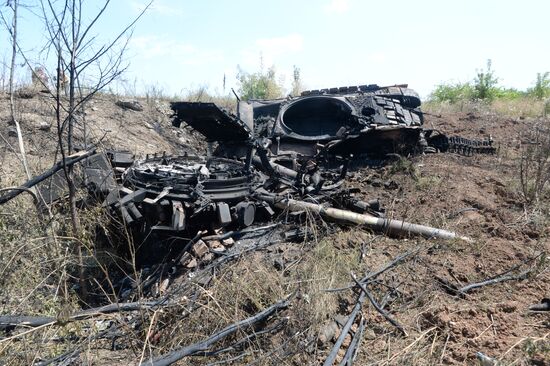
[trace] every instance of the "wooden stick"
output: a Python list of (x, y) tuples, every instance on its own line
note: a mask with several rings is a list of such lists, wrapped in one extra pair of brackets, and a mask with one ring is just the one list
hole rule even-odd
[(215, 343), (228, 336), (233, 334), (242, 328), (256, 324), (265, 320), (275, 313), (288, 307), (290, 303), (287, 298), (274, 304), (261, 312), (243, 320), (233, 324), (214, 334), (208, 338), (202, 341), (176, 350), (163, 355), (153, 360), (140, 364), (146, 366), (168, 366), (187, 356), (189, 356), (199, 352), (205, 352)]
[[(375, 278), (381, 274), (394, 267), (399, 264), (412, 255), (417, 253), (421, 250), (420, 246), (416, 248), (403, 254), (399, 255), (393, 260), (387, 263), (374, 272), (369, 273), (359, 281), (364, 284), (365, 284), (371, 279)], [(326, 289), (323, 291), (330, 292), (335, 292), (350, 289), (356, 287), (356, 284), (351, 284), (340, 288)]]
[(443, 278), (436, 276), (433, 277), (436, 279), (446, 292), (452, 295), (457, 295), (463, 297), (469, 292), (474, 289), (507, 281), (518, 280), (522, 280), (528, 277), (529, 275), (536, 267), (532, 267), (516, 275), (510, 275), (509, 273), (518, 269), (524, 265), (534, 261), (543, 255), (545, 253), (541, 251), (537, 256), (529, 258), (521, 263), (510, 268), (505, 271), (498, 274), (483, 281), (469, 284), (460, 288)]
[(407, 338), (407, 334), (403, 327), (395, 320), (384, 310), (380, 306), (376, 301), (373, 296), (363, 283), (361, 283), (353, 273), (351, 273), (351, 277), (360, 288), (366, 295), (369, 300), (375, 309), (391, 324), (395, 327)]
[(503, 282), (508, 281), (517, 280), (521, 280), (527, 278), (530, 272), (532, 272), (533, 268), (524, 271), (516, 275), (506, 275), (492, 279), (480, 282), (467, 285), (457, 290), (457, 295), (464, 296), (468, 292), (474, 289)]
[(357, 354), (358, 349), (360, 345), (365, 327), (365, 320), (362, 316), (359, 324), (358, 329), (355, 333), (351, 342), (342, 360), (338, 366), (352, 366)]
[(359, 313), (366, 298), (366, 292), (361, 292), (353, 309), (349, 316), (347, 321), (341, 331), (339, 336), (327, 358), (323, 364), (323, 366), (332, 366), (342, 345), (352, 326), (356, 318)]
[(20, 326), (25, 326), (33, 328), (42, 326), (46, 324), (57, 324), (61, 325), (69, 322), (87, 319), (95, 316), (118, 312), (124, 312), (155, 308), (161, 306), (167, 306), (174, 305), (174, 303), (168, 303), (165, 298), (159, 301), (147, 302), (115, 303), (95, 308), (88, 309), (77, 312), (71, 315), (66, 319), (58, 319), (54, 317), (32, 316), (12, 316), (8, 315), (4, 316), (0, 316), (0, 329), (5, 329)]

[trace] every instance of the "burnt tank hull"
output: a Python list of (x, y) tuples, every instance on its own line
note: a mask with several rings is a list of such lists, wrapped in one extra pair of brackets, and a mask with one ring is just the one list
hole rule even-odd
[(220, 145), (215, 155), (242, 158), (246, 151), (243, 146), (242, 142), (263, 139), (272, 157), (283, 156), (293, 156), (297, 158), (310, 158), (322, 153), (345, 156), (365, 154), (374, 157), (390, 153), (398, 153), (410, 150), (421, 142), (423, 119), (418, 94), (404, 85), (387, 87), (379, 87), (375, 85), (361, 86), (324, 89), (303, 92), (301, 96), (282, 99), (240, 101), (236, 116), (224, 111), (209, 103), (178, 102), (172, 104), (175, 114), (174, 125), (179, 126), (183, 121), (199, 131), (210, 141), (216, 141)]

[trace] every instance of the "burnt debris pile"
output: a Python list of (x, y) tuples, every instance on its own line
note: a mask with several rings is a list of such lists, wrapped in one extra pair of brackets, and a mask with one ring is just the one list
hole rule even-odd
[[(304, 213), (314, 213), (334, 222), (368, 226), (377, 231), (396, 236), (417, 235), (428, 237), (469, 239), (444, 230), (386, 218), (378, 200), (366, 202), (357, 198), (359, 191), (346, 186), (346, 177), (351, 164), (367, 164), (383, 161), (389, 156), (409, 154), (450, 151), (468, 155), (475, 153), (495, 153), (491, 140), (475, 141), (455, 136), (449, 137), (437, 131), (424, 128), (420, 97), (405, 85), (384, 87), (366, 85), (307, 91), (300, 96), (273, 100), (238, 101), (235, 115), (211, 103), (185, 102), (172, 103), (174, 126), (188, 125), (203, 135), (208, 146), (206, 157), (187, 154), (181, 156), (155, 155), (137, 159), (129, 152), (84, 150), (67, 159), (66, 163), (81, 165), (81, 185), (87, 187), (90, 197), (100, 200), (131, 233), (137, 249), (137, 262), (145, 264), (175, 258), (188, 267), (232, 245), (230, 239), (249, 226), (269, 224), (279, 212), (286, 211), (300, 223)], [(58, 163), (58, 170), (52, 169), (0, 199), (2, 203), (39, 182), (40, 191), (49, 203), (63, 196), (63, 174)], [(207, 247), (201, 237), (219, 237), (214, 248)]]

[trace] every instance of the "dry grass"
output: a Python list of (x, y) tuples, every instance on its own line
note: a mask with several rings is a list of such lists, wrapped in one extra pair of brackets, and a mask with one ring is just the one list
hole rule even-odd
[(491, 114), (495, 114), (499, 116), (517, 119), (530, 118), (537, 118), (546, 116), (549, 112), (548, 107), (549, 105), (547, 101), (525, 97), (516, 99), (498, 99), (493, 101), (488, 104), (483, 102), (461, 101), (454, 104), (447, 103), (427, 102), (423, 104), (422, 109), (427, 112), (439, 115), (453, 113), (472, 113), (484, 115)]
[[(72, 235), (68, 215), (63, 203), (52, 209), (53, 218), (49, 218), (47, 213), (37, 211), (30, 196), (23, 194), (8, 203), (0, 206), (0, 297), (2, 301), (1, 313), (11, 315), (25, 315), (48, 316), (63, 320), (69, 314), (90, 306), (85, 303), (92, 299), (92, 305), (99, 303), (105, 304), (116, 297), (105, 284), (110, 276), (118, 273), (122, 260), (115, 264), (113, 247), (110, 251), (100, 247), (97, 235), (97, 229), (105, 225), (108, 220), (102, 208), (81, 211), (82, 230), (77, 238)], [(37, 329), (20, 328), (6, 332), (6, 338), (0, 339), (0, 363), (12, 365), (29, 365), (39, 359), (47, 359), (63, 353), (95, 336), (98, 332), (95, 321), (81, 321), (59, 326), (48, 325)], [(83, 298), (79, 278), (79, 260), (76, 254), (76, 245), (83, 248), (84, 263), (87, 287), (94, 290), (99, 289), (97, 280), (103, 281), (103, 289), (110, 292), (91, 293), (87, 298)]]
[[(38, 220), (36, 211), (30, 199), (21, 196), (10, 203), (0, 206), (0, 269), (1, 275), (0, 296), (3, 300), (2, 312), (9, 314), (21, 314), (55, 316), (65, 307), (79, 308), (73, 291), (68, 291), (67, 285), (71, 269), (76, 262), (68, 250), (73, 241), (63, 236), (54, 238), (50, 235), (52, 226), (61, 231), (63, 224), (57, 223), (47, 226)], [(59, 350), (57, 346), (46, 347), (44, 341), (58, 334), (57, 330), (46, 329), (41, 331), (33, 332), (21, 339), (16, 339), (12, 342), (2, 340), (0, 347), (0, 358), (7, 364), (30, 364), (30, 360), (39, 352), (47, 354), (54, 353)], [(72, 332), (70, 328), (62, 331)]]
[[(290, 295), (293, 298), (291, 308), (282, 315), (288, 317), (283, 329), (268, 337), (259, 337), (248, 342), (246, 346), (246, 353), (251, 354), (239, 361), (244, 363), (256, 360), (256, 365), (271, 365), (274, 358), (279, 358), (283, 364), (294, 364), (311, 361), (311, 357), (318, 352), (316, 340), (321, 327), (338, 312), (344, 298), (346, 302), (351, 300), (350, 293), (338, 294), (326, 292), (325, 289), (348, 284), (350, 280), (349, 272), (360, 267), (357, 248), (342, 249), (334, 247), (334, 239), (348, 245), (350, 237), (356, 237), (347, 232), (342, 232), (326, 240), (321, 240), (318, 244), (304, 243), (297, 248), (292, 245), (277, 245), (261, 252), (252, 253), (219, 272), (208, 287), (196, 283), (199, 295), (195, 301), (200, 304), (199, 308), (183, 319), (176, 321), (179, 317), (174, 314), (165, 314), (161, 322), (170, 322), (169, 334), (164, 334), (157, 346), (157, 351), (171, 349), (207, 338), (211, 334), (228, 325), (260, 311), (271, 304)], [(285, 262), (284, 269), (277, 270), (274, 265), (276, 260)], [(293, 342), (282, 349), (276, 349), (289, 338), (293, 338)], [(191, 364), (203, 364), (205, 361), (187, 361)], [(226, 355), (219, 359), (231, 358)], [(284, 352), (291, 353), (283, 357)]]

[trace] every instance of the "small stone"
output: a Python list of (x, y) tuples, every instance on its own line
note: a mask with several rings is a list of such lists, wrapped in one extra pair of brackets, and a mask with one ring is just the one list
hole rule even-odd
[(182, 256), (179, 262), (180, 265), (185, 266), (190, 262), (193, 257), (192, 256), (189, 252), (185, 252)]
[(217, 240), (213, 240), (208, 243), (209, 246), (211, 251), (215, 253), (221, 253), (225, 251), (227, 249)]
[(501, 311), (507, 313), (511, 313), (517, 310), (518, 306), (517, 302), (512, 301), (508, 301), (508, 302), (500, 304), (498, 307)]
[(338, 331), (338, 325), (333, 321), (331, 321), (327, 324), (326, 324), (320, 329), (318, 339), (318, 344), (321, 346), (333, 340), (337, 331)]
[(383, 185), (383, 181), (380, 179), (374, 179), (370, 182), (371, 186), (376, 187), (381, 187)]
[(331, 322), (327, 324), (323, 327), (321, 329), (319, 332), (319, 337), (317, 337), (317, 342), (320, 346), (324, 345), (332, 340), (338, 329), (338, 325), (336, 325), (336, 323), (331, 321)]
[(371, 329), (367, 329), (365, 332), (365, 339), (370, 340), (374, 340), (378, 338), (378, 337), (374, 331), (374, 330)]
[(278, 257), (273, 260), (273, 265), (276, 270), (280, 271), (284, 269), (285, 265), (285, 264), (282, 258), (280, 257)]
[(389, 180), (389, 181), (384, 182), (384, 187), (389, 190), (394, 190), (398, 188), (399, 187), (397, 183), (393, 180)]
[(210, 261), (214, 258), (214, 254), (210, 252), (206, 254), (202, 257), (202, 260), (206, 262)]
[(192, 257), (190, 261), (184, 266), (187, 268), (193, 268), (197, 267), (198, 263), (196, 259), (197, 258)]
[(115, 104), (120, 107), (124, 109), (129, 109), (135, 111), (143, 111), (143, 106), (137, 101), (133, 100), (133, 101), (124, 100), (120, 100), (115, 103)]
[(226, 239), (225, 239), (222, 241), (223, 245), (230, 247), (234, 245), (235, 243), (234, 239), (230, 237)]
[(351, 336), (348, 334), (344, 339), (343, 343), (342, 344), (343, 347), (346, 348), (350, 345), (351, 341)]
[(44, 121), (41, 121), (39, 124), (38, 129), (43, 131), (47, 131), (50, 130), (50, 124)]
[(348, 320), (348, 317), (344, 315), (340, 314), (338, 314), (334, 316), (334, 320), (340, 327), (344, 327)]
[(194, 244), (192, 249), (194, 254), (199, 258), (202, 258), (205, 254), (209, 252), (209, 249), (207, 245), (201, 239)]

